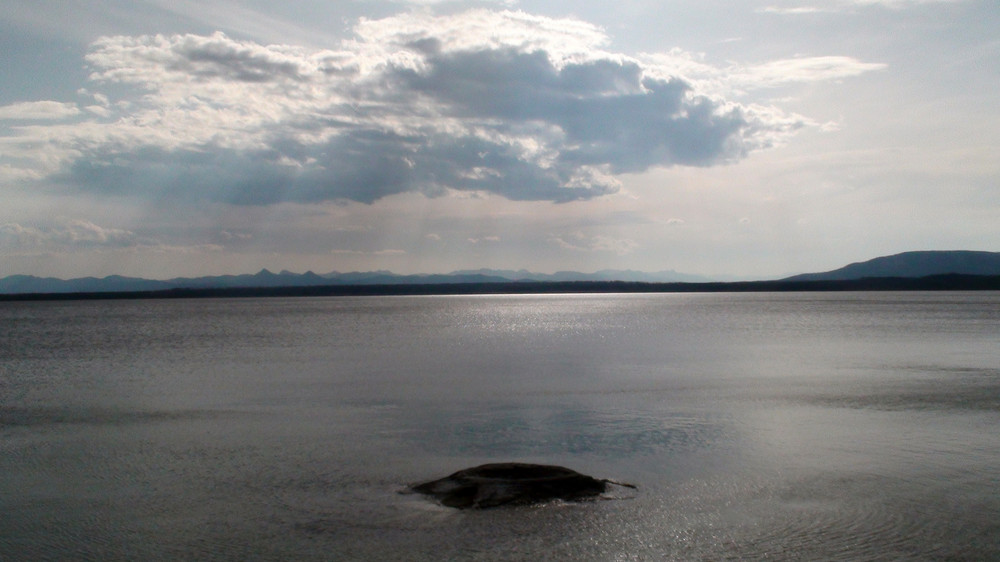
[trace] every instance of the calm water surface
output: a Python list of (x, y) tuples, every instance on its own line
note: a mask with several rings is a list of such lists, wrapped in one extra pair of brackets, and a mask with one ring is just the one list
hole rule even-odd
[[(492, 296), (0, 303), (0, 560), (979, 560), (1000, 559), (1000, 293), (840, 293), (832, 294)], [(556, 464), (638, 485), (638, 490), (617, 489), (600, 502), (457, 512), (400, 492), (407, 485), (480, 463), (512, 460)]]

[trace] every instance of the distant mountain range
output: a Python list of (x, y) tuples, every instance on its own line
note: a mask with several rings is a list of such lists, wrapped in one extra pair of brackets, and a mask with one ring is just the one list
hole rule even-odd
[[(706, 283), (712, 281), (705, 277), (669, 271), (649, 273), (627, 270), (605, 270), (589, 273), (564, 271), (551, 274), (542, 274), (521, 270), (465, 270), (444, 274), (401, 275), (386, 271), (317, 274), (312, 271), (300, 274), (286, 271), (274, 273), (265, 269), (255, 274), (213, 276), (159, 280), (126, 277), (114, 275), (102, 278), (89, 277), (66, 280), (23, 275), (15, 275), (0, 279), (0, 294), (139, 292), (178, 289), (213, 289), (385, 285), (475, 284), (523, 282), (603, 282), (616, 281), (638, 283)], [(954, 251), (919, 251), (893, 255), (853, 264), (828, 272), (797, 275), (781, 280), (789, 282), (812, 281), (834, 281), (892, 277), (915, 278), (947, 274), (1000, 276), (1000, 252)]]
[(708, 278), (669, 271), (650, 273), (627, 270), (604, 270), (592, 273), (585, 273), (565, 271), (548, 274), (533, 273), (526, 270), (494, 270), (486, 269), (457, 271), (446, 274), (429, 274), (403, 275), (385, 271), (316, 274), (310, 271), (302, 274), (285, 271), (277, 273), (264, 269), (255, 274), (230, 275), (152, 280), (114, 275), (102, 278), (88, 277), (65, 280), (56, 278), (25, 275), (15, 275), (0, 279), (0, 294), (133, 292), (181, 289), (269, 288), (278, 287), (307, 287), (337, 285), (393, 285), (509, 283), (513, 281), (538, 282), (619, 281), (656, 283), (673, 282), (706, 282)]

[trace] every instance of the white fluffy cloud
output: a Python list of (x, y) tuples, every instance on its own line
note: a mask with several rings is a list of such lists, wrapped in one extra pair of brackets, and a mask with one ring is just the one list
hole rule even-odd
[[(239, 41), (222, 34), (104, 37), (94, 43), (86, 59), (92, 70), (88, 96), (97, 101), (84, 121), (19, 127), (9, 175), (31, 168), (70, 188), (102, 193), (129, 193), (263, 205), (284, 201), (307, 202), (346, 200), (371, 202), (395, 193), (420, 192), (433, 196), (455, 191), (492, 192), (513, 200), (569, 201), (596, 197), (619, 190), (618, 174), (676, 165), (709, 166), (739, 160), (752, 151), (779, 144), (811, 121), (773, 107), (739, 103), (726, 96), (741, 87), (767, 87), (782, 83), (838, 79), (881, 68), (843, 57), (796, 59), (743, 68), (716, 69), (681, 52), (636, 58), (605, 50), (610, 40), (600, 28), (579, 20), (546, 18), (513, 11), (476, 10), (451, 16), (415, 14), (359, 22), (355, 38), (327, 51)], [(81, 114), (74, 104), (34, 102), (0, 109), (0, 115), (67, 116)]]
[(57, 120), (78, 115), (80, 111), (75, 104), (52, 101), (35, 101), (18, 103), (4, 106), (0, 106), (0, 119), (7, 120)]

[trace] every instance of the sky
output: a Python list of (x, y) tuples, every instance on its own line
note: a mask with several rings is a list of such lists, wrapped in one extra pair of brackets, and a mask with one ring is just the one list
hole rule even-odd
[(719, 278), (767, 278), (836, 268), (853, 262), (910, 250), (1000, 250), (1000, 5), (994, 0), (499, 1), (263, 0), (0, 0), (0, 276), (24, 274), (67, 278), (116, 274), (152, 278), (275, 271), (437, 273), (473, 269), (676, 271)]

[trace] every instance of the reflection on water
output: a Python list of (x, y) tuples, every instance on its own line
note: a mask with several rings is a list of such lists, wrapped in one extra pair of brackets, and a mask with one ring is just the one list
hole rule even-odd
[[(1000, 411), (1000, 369), (983, 369), (929, 368), (925, 367), (920, 369), (898, 369), (903, 372), (911, 371), (910, 378), (887, 383), (875, 382), (859, 385), (854, 392), (849, 394), (834, 392), (813, 394), (808, 391), (794, 399), (822, 405), (863, 409), (875, 409), (896, 411), (917, 410), (959, 411), (964, 410)], [(946, 379), (947, 384), (942, 384), (941, 378)]]
[[(447, 411), (430, 427), (421, 428), (423, 445), (428, 453), (490, 457), (500, 456), (525, 457), (560, 455), (632, 455), (684, 453), (711, 446), (726, 434), (721, 422), (698, 418), (682, 412), (643, 413), (589, 409), (579, 404), (531, 408), (499, 406), (476, 413)], [(400, 425), (414, 428), (414, 421)]]
[[(899, 294), (739, 295), (613, 295), (6, 303), (0, 309), (0, 511), (0, 559), (200, 560), (459, 559), (708, 560), (731, 559), (897, 560), (1000, 559), (1000, 439), (994, 431), (1000, 418), (1000, 295), (996, 294)], [(519, 461), (561, 464), (592, 475), (636, 483), (640, 488), (594, 502), (463, 512), (399, 493), (405, 486), (483, 462)]]

